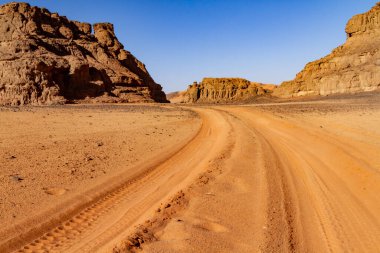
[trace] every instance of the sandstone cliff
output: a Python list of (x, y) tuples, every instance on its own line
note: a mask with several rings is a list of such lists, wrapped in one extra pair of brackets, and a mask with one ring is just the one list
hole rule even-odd
[(345, 44), (337, 48), (329, 55), (319, 60), (310, 63), (298, 74), (294, 80), (282, 83), (281, 86), (274, 91), (273, 95), (281, 97), (293, 97), (309, 95), (327, 95), (337, 93), (351, 93), (363, 91), (371, 91), (380, 88), (380, 3), (378, 3), (368, 13), (355, 16), (349, 21), (346, 27), (347, 39)]
[(198, 102), (205, 103), (226, 102), (241, 101), (246, 100), (250, 98), (270, 93), (274, 86), (275, 85), (264, 85), (259, 83), (251, 82), (247, 80), (240, 78), (204, 78), (199, 84), (195, 82), (191, 85), (189, 85), (188, 89), (184, 92), (180, 92), (176, 95), (171, 97), (171, 101), (175, 102), (188, 103), (193, 103)]
[(167, 102), (165, 95), (160, 85), (156, 84), (149, 74), (144, 65), (129, 52), (123, 49), (123, 45), (118, 40), (115, 35), (113, 25), (108, 23), (101, 23), (93, 25), (69, 20), (65, 17), (49, 11), (43, 8), (33, 7), (26, 3), (11, 3), (0, 6), (0, 105), (49, 104), (64, 103), (71, 100), (91, 99), (102, 102)]

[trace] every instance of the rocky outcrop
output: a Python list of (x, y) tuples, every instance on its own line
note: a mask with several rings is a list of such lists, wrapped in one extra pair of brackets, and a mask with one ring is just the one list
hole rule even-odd
[(102, 102), (167, 102), (166, 97), (160, 85), (156, 84), (149, 74), (144, 65), (129, 52), (125, 50), (115, 35), (113, 25), (108, 23), (100, 23), (93, 26), (94, 34), (90, 24), (73, 21), (43, 8), (33, 7), (26, 3), (11, 3), (0, 6), (0, 105), (47, 104), (54, 104), (85, 99)]
[(188, 103), (192, 103), (199, 102), (204, 103), (227, 102), (241, 101), (246, 100), (250, 98), (270, 93), (274, 86), (275, 85), (264, 85), (260, 83), (251, 82), (245, 79), (239, 78), (204, 78), (201, 83), (194, 82), (193, 84), (189, 86), (185, 93), (181, 92), (171, 98), (174, 102)]
[(274, 91), (273, 95), (280, 97), (293, 97), (309, 95), (327, 95), (337, 93), (352, 93), (364, 91), (371, 91), (380, 88), (380, 3), (378, 3), (369, 12), (355, 16), (349, 21), (346, 27), (347, 39), (345, 44), (337, 48), (329, 55), (319, 60), (310, 63), (298, 74), (294, 80), (282, 83), (281, 86)]

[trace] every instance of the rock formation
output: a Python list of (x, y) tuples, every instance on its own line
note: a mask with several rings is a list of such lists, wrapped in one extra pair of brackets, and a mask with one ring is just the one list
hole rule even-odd
[(33, 7), (26, 3), (11, 3), (0, 6), (0, 105), (47, 104), (53, 104), (84, 99), (90, 99), (101, 102), (167, 102), (166, 97), (160, 85), (156, 84), (149, 74), (144, 65), (129, 52), (123, 49), (123, 45), (118, 40), (115, 35), (113, 25), (108, 23), (100, 23), (93, 26), (94, 34), (90, 24), (73, 21), (43, 8)]
[(240, 78), (204, 78), (201, 83), (194, 82), (193, 84), (189, 86), (185, 93), (179, 92), (176, 96), (172, 96), (173, 102), (192, 103), (199, 102), (203, 103), (226, 102), (242, 101), (257, 96), (263, 95), (271, 92), (274, 86), (275, 85), (264, 85), (260, 83), (251, 82), (247, 80)]
[(281, 86), (274, 91), (273, 95), (281, 97), (294, 97), (308, 95), (327, 95), (337, 93), (351, 93), (363, 91), (371, 91), (380, 88), (380, 3), (378, 3), (369, 12), (355, 16), (349, 21), (346, 27), (347, 39), (345, 44), (337, 48), (329, 55), (319, 60), (310, 63), (298, 74), (294, 80), (282, 83)]

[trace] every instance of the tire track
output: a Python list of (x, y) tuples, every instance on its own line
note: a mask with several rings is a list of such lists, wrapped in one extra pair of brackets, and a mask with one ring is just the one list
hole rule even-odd
[[(378, 184), (371, 183), (379, 179), (378, 171), (370, 161), (377, 160), (369, 156), (374, 150), (366, 154), (363, 149), (353, 146), (343, 138), (336, 136), (330, 138), (323, 136), (320, 130), (313, 132), (306, 126), (299, 126), (282, 119), (276, 119), (267, 114), (248, 108), (233, 108), (228, 110), (237, 115), (261, 136), (261, 145), (271, 147), (263, 152), (266, 159), (281, 160), (282, 164), (278, 172), (285, 175), (280, 181), (286, 185), (282, 187), (274, 186), (274, 192), (281, 195), (285, 188), (290, 187), (289, 196), (293, 201), (289, 209), (296, 214), (293, 228), (297, 228), (292, 233), (297, 237), (301, 236), (304, 247), (299, 245), (295, 247), (296, 251), (307, 252), (376, 252), (380, 247), (377, 242), (380, 235), (379, 218), (374, 214), (379, 198), (375, 193), (379, 188)], [(280, 240), (272, 237), (271, 248)], [(370, 186), (371, 191), (367, 190)]]
[(289, 182), (287, 172), (287, 167), (268, 140), (259, 132), (253, 128), (251, 126), (247, 121), (233, 114), (235, 118), (245, 125), (248, 132), (257, 138), (258, 142), (258, 159), (263, 161), (265, 169), (264, 172), (265, 184), (267, 188), (265, 193), (266, 203), (265, 210), (261, 210), (266, 213), (265, 230), (265, 241), (263, 242), (261, 247), (264, 252), (295, 252), (300, 249), (299, 241), (302, 241), (296, 233), (296, 229), (295, 218), (298, 212), (297, 203), (294, 199), (295, 196), (292, 193), (292, 186), (288, 184)]
[[(154, 234), (163, 229), (172, 220), (173, 216), (177, 216), (188, 207), (189, 202), (207, 185), (209, 185), (216, 180), (218, 176), (225, 173), (225, 164), (231, 156), (236, 144), (236, 132), (230, 119), (235, 116), (224, 111), (212, 108), (214, 112), (215, 110), (225, 116), (225, 121), (228, 125), (230, 130), (229, 130), (224, 147), (211, 161), (210, 159), (202, 172), (196, 176), (195, 180), (191, 182), (188, 186), (169, 199), (169, 201), (164, 202), (159, 206), (160, 211), (149, 217), (149, 219), (145, 223), (141, 223), (137, 225), (133, 232), (127, 234), (125, 238), (121, 237), (114, 245), (112, 252), (136, 252), (143, 248), (144, 244), (157, 240)], [(212, 128), (207, 132), (207, 136), (211, 136)], [(208, 223), (212, 226), (218, 223)]]
[[(42, 252), (92, 252), (108, 245), (113, 239), (131, 229), (136, 222), (162, 200), (167, 198), (177, 188), (182, 187), (194, 177), (196, 173), (203, 170), (208, 161), (216, 157), (227, 143), (223, 138), (228, 134), (230, 127), (222, 113), (215, 113), (215, 111), (199, 110), (203, 119), (203, 125), (197, 136), (187, 145), (164, 163), (155, 167), (150, 171), (133, 180), (127, 182), (100, 198), (92, 204), (58, 225), (16, 251), (21, 253)], [(209, 149), (209, 153), (202, 152)]]
[[(197, 181), (210, 180), (201, 174), (220, 161), (226, 159), (230, 165), (244, 157), (239, 152), (232, 152), (230, 145), (239, 137), (239, 149), (248, 144), (252, 150), (256, 150), (258, 154), (252, 154), (258, 161), (252, 169), (260, 173), (249, 185), (261, 195), (252, 197), (257, 202), (255, 208), (259, 213), (253, 215), (252, 220), (255, 224), (255, 233), (259, 233), (256, 243), (262, 252), (377, 252), (379, 248), (380, 223), (376, 214), (379, 209), (380, 198), (376, 195), (380, 189), (378, 171), (362, 150), (338, 137), (321, 136), (321, 132), (311, 132), (310, 128), (278, 119), (250, 108), (234, 107), (218, 107), (214, 108), (193, 108), (202, 115), (203, 125), (197, 136), (182, 149), (169, 159), (156, 165), (148, 172), (119, 186), (68, 219), (62, 220), (60, 224), (24, 246), (17, 252), (107, 252), (134, 232), (134, 225), (141, 224), (154, 213), (154, 208), (160, 205)], [(242, 140), (245, 136), (258, 141), (254, 144)], [(250, 169), (250, 163), (236, 163), (243, 166), (245, 170)], [(233, 168), (220, 168), (216, 166), (215, 171)], [(227, 160), (230, 153), (234, 154), (233, 159)], [(363, 182), (367, 182), (366, 189), (362, 189)]]

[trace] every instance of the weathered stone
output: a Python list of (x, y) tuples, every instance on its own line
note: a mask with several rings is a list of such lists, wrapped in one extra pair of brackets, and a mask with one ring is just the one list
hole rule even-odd
[(123, 46), (116, 37), (111, 23), (94, 24), (94, 34), (91, 34), (91, 24), (71, 21), (65, 17), (37, 7), (32, 7), (26, 3), (10, 3), (0, 6), (0, 105), (47, 104), (65, 103), (67, 101), (78, 101), (82, 99), (106, 102), (167, 102), (166, 97), (160, 85), (155, 83), (142, 63), (127, 51), (123, 50)]
[(240, 101), (268, 93), (269, 94), (274, 87), (273, 85), (269, 85), (265, 86), (260, 83), (251, 82), (247, 80), (240, 78), (204, 78), (202, 82), (200, 83), (195, 82), (189, 86), (186, 92), (180, 92), (175, 95), (170, 97), (176, 102), (189, 103), (201, 102), (204, 103), (227, 102), (236, 101)]
[(326, 95), (338, 93), (352, 93), (366, 91), (372, 91), (380, 88), (380, 3), (378, 3), (369, 12), (355, 16), (349, 21), (346, 27), (347, 39), (345, 44), (337, 48), (329, 55), (319, 60), (310, 63), (298, 74), (294, 80), (282, 83), (281, 86), (274, 91), (273, 95), (280, 97), (293, 97), (311, 95)]
[(91, 24), (87, 23), (80, 22), (76, 21), (72, 21), (72, 23), (76, 26), (78, 30), (86, 35), (90, 35), (92, 31), (92, 29)]

